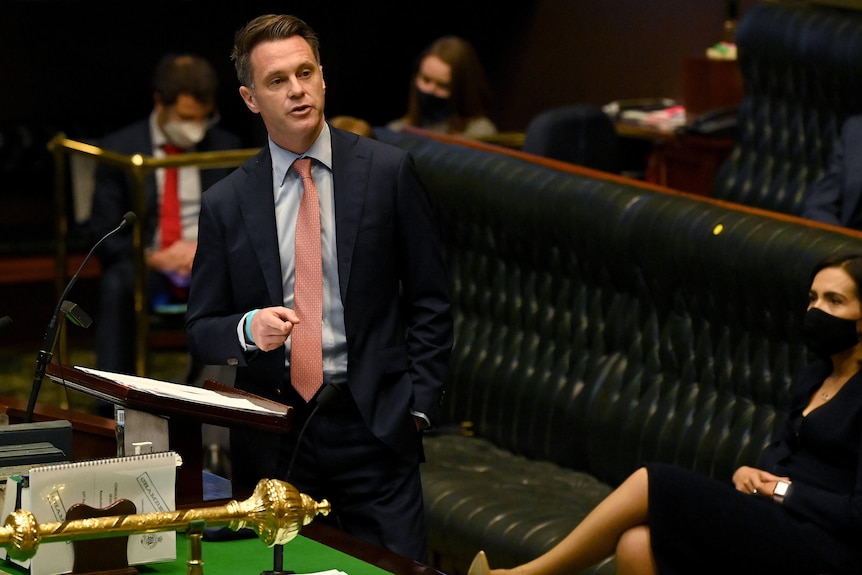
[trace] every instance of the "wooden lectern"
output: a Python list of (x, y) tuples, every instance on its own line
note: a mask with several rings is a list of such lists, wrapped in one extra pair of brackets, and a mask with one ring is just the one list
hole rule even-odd
[(52, 363), (47, 366), (46, 374), (57, 383), (114, 404), (127, 408), (168, 418), (168, 425), (170, 449), (180, 454), (184, 462), (177, 472), (176, 503), (178, 508), (200, 505), (203, 501), (202, 465), (203, 461), (202, 424), (248, 427), (276, 433), (286, 433), (290, 427), (293, 411), (291, 407), (209, 380), (204, 381), (204, 388), (228, 400), (242, 399), (262, 409), (261, 411), (213, 404), (166, 396), (133, 387), (75, 368)]

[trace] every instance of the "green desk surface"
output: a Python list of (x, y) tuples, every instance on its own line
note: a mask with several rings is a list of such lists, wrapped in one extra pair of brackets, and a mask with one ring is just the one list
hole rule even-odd
[[(212, 542), (203, 541), (202, 546), (203, 571), (205, 575), (258, 575), (262, 572), (273, 568), (273, 548), (268, 547), (256, 538), (232, 541)], [(338, 569), (350, 575), (388, 575), (387, 571), (300, 535), (283, 546), (283, 569), (293, 571), (299, 574), (314, 573), (331, 569)], [(158, 563), (135, 566), (141, 575), (149, 574), (182, 575), (187, 574), (188, 543), (183, 533), (177, 532), (177, 558), (172, 562)], [(0, 561), (0, 573), (8, 573), (14, 575), (25, 574), (29, 572), (5, 561)]]

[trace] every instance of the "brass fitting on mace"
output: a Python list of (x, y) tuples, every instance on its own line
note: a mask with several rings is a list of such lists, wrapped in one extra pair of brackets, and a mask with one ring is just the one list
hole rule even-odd
[(258, 483), (251, 497), (241, 502), (233, 500), (223, 506), (141, 514), (109, 516), (39, 524), (31, 512), (19, 509), (8, 516), (0, 530), (0, 546), (5, 547), (12, 558), (22, 560), (33, 558), (41, 542), (80, 540), (106, 538), (141, 533), (172, 531), (185, 528), (192, 522), (202, 520), (209, 526), (227, 526), (234, 530), (250, 527), (266, 545), (284, 544), (294, 539), (302, 527), (311, 522), (317, 514), (328, 515), (331, 507), (327, 500), (317, 502), (287, 482), (265, 478)]

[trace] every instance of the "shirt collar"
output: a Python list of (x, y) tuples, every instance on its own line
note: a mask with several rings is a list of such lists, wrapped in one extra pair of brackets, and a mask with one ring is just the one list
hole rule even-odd
[(332, 170), (332, 153), (331, 136), (329, 125), (324, 122), (324, 126), (319, 136), (306, 152), (300, 155), (296, 154), (278, 146), (271, 138), (268, 138), (268, 142), (273, 164), (273, 173), (276, 181), (283, 183), (287, 172), (295, 160), (301, 157), (310, 157)]
[(161, 150), (162, 146), (169, 143), (166, 137), (158, 124), (156, 111), (154, 110), (150, 113), (149, 121), (152, 144), (154, 150)]

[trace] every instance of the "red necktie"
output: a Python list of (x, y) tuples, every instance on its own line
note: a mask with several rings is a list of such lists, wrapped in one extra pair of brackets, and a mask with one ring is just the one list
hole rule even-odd
[(294, 326), (291, 335), (291, 384), (305, 400), (309, 401), (323, 384), (322, 347), (322, 267), (319, 200), (317, 190), (311, 175), (311, 158), (299, 158), (292, 164), (302, 179), (304, 190), (298, 211), (295, 241), (295, 276), (294, 309), (301, 321)]
[[(180, 214), (180, 205), (178, 193), (178, 169), (174, 167), (165, 168), (165, 173), (162, 202), (160, 213), (161, 247), (163, 250), (182, 238), (182, 230)], [(182, 153), (182, 149), (166, 143), (162, 147), (166, 154), (171, 155)]]

